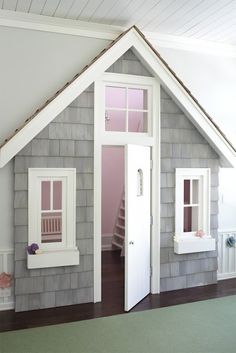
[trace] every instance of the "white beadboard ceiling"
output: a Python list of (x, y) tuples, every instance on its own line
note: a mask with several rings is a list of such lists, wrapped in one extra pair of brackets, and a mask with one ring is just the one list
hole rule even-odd
[(141, 30), (145, 31), (203, 40), (236, 45), (236, 0), (0, 0), (0, 9), (41, 15), (69, 19), (120, 26), (127, 28), (134, 24), (138, 26)]

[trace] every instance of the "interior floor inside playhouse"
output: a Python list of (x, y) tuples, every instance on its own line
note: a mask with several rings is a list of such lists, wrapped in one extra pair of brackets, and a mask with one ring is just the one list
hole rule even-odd
[(124, 175), (124, 146), (102, 146), (102, 218), (101, 222), (102, 226), (102, 294), (102, 300), (106, 300), (107, 296), (111, 296), (111, 290), (114, 296), (114, 288), (116, 288), (115, 294), (118, 300), (123, 302), (124, 298), (124, 263), (125, 251), (124, 247), (125, 237), (125, 197), (124, 190), (125, 186)]

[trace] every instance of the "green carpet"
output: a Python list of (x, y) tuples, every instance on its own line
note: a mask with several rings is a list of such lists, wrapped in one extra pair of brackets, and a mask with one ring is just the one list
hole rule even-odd
[(228, 297), (146, 311), (72, 323), (25, 330), (15, 331), (0, 334), (0, 353), (7, 353), (122, 353), (236, 353), (236, 296)]

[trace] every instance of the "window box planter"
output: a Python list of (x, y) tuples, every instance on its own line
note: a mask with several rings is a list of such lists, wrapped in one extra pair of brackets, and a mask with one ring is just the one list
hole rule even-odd
[(27, 268), (29, 269), (44, 268), (54, 267), (67, 266), (79, 265), (79, 253), (78, 249), (65, 249), (67, 250), (50, 251), (46, 251), (42, 253), (33, 255), (27, 254)]
[(174, 252), (177, 254), (181, 254), (194, 253), (201, 252), (214, 251), (216, 248), (216, 243), (215, 239), (210, 236), (206, 236), (202, 238), (194, 237), (196, 238), (182, 239), (179, 237), (174, 237)]

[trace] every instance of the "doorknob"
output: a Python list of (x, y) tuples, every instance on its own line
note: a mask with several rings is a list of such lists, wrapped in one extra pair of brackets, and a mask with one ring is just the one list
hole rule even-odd
[(129, 241), (129, 245), (134, 245), (134, 241)]

